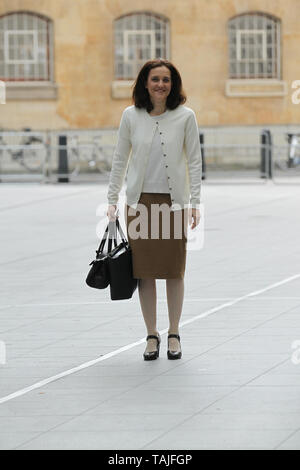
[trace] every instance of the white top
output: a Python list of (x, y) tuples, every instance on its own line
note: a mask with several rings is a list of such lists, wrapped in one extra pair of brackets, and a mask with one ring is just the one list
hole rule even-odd
[(200, 204), (200, 197), (202, 170), (202, 158), (198, 127), (195, 112), (190, 108), (182, 105), (159, 116), (150, 116), (145, 108), (137, 108), (134, 104), (124, 109), (119, 127), (117, 144), (114, 152), (107, 196), (108, 204), (117, 204), (120, 192), (125, 176), (127, 185), (126, 192), (127, 204), (136, 210), (142, 190), (148, 162), (155, 133), (158, 129), (161, 141), (163, 160), (168, 181), (172, 204), (171, 210), (179, 210), (187, 206), (199, 208)]
[[(165, 166), (160, 134), (159, 129), (156, 123), (156, 129), (152, 143), (148, 161), (142, 189), (142, 192), (159, 193), (170, 193), (167, 174)], [(160, 121), (168, 113), (168, 109), (165, 112), (159, 115), (155, 116), (151, 116), (154, 121)]]

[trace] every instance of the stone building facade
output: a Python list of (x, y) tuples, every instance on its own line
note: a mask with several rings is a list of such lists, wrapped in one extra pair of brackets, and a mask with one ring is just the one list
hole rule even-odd
[(180, 71), (188, 98), (186, 105), (195, 110), (199, 126), (271, 125), (295, 125), (300, 122), (300, 106), (297, 80), (300, 80), (300, 0), (0, 0), (0, 80), (6, 84), (6, 105), (0, 105), (0, 127), (18, 129), (27, 126), (35, 129), (114, 128), (118, 126), (122, 110), (131, 103), (132, 84), (141, 64), (150, 58), (165, 57), (171, 60)]

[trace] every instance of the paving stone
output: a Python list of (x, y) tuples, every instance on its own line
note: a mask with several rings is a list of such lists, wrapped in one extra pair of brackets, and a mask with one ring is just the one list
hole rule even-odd
[[(300, 273), (299, 218), (300, 185), (248, 185), (204, 184), (203, 190), (205, 210), (205, 241), (202, 250), (192, 250), (188, 244), (184, 302), (180, 329), (183, 353), (181, 361), (169, 361), (166, 355), (167, 347), (168, 311), (165, 280), (157, 280), (157, 313), (159, 330), (163, 331), (160, 358), (156, 361), (143, 361), (146, 333), (137, 290), (132, 299), (111, 302), (109, 290), (90, 289), (84, 282), (99, 242), (95, 230), (101, 218), (95, 211), (100, 204), (106, 205), (107, 183), (79, 185), (1, 184), (0, 212), (1, 218), (0, 269), (0, 341), (6, 344), (6, 364), (0, 364), (0, 398), (8, 397), (8, 401), (0, 404), (1, 427), (0, 449), (299, 449), (300, 383), (300, 278), (290, 279)], [(16, 397), (7, 396), (48, 379), (51, 381)], [(85, 368), (59, 378), (56, 374), (65, 373), (81, 365)], [(120, 223), (125, 227), (121, 209)], [(124, 187), (119, 198), (124, 201)]]

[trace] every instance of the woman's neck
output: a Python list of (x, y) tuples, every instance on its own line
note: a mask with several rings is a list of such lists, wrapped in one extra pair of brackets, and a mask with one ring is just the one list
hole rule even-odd
[(154, 108), (151, 110), (149, 114), (152, 115), (158, 115), (163, 114), (166, 110), (166, 103), (161, 103), (157, 104), (153, 104)]

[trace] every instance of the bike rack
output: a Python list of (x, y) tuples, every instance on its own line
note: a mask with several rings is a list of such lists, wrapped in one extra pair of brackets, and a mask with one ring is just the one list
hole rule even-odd
[[(236, 168), (231, 170), (230, 183), (236, 181), (240, 182), (242, 173), (245, 182), (250, 181), (252, 175), (254, 170), (256, 174), (254, 181), (266, 180), (272, 178), (272, 145), (271, 132), (266, 129), (249, 129), (237, 130), (220, 126), (212, 129), (201, 129), (199, 135), (202, 153), (202, 179), (206, 179), (213, 182), (220, 181), (225, 181), (227, 168), (234, 167)], [(218, 172), (222, 175), (218, 180), (215, 176)], [(239, 176), (238, 179), (235, 175)]]
[[(57, 182), (67, 182), (82, 178), (81, 165), (84, 165), (85, 159), (81, 157), (80, 153), (87, 149), (93, 149), (93, 154), (96, 159), (95, 164), (97, 170), (96, 177), (99, 177), (99, 165), (104, 168), (108, 166), (112, 157), (107, 157), (108, 153), (112, 156), (115, 146), (113, 142), (113, 137), (115, 141), (115, 133), (111, 130), (107, 131), (74, 131), (70, 130), (62, 132), (56, 131), (20, 131), (2, 130), (0, 133), (0, 181), (32, 180), (33, 179), (44, 183)], [(31, 147), (37, 156), (42, 154), (41, 163), (38, 168), (34, 170), (25, 164), (24, 156), (25, 150), (28, 156)], [(68, 138), (81, 135), (94, 136), (91, 144), (79, 142), (79, 145), (71, 146), (68, 143)], [(78, 156), (78, 164), (74, 172), (69, 164), (70, 156)], [(110, 133), (109, 138), (104, 139), (112, 143), (104, 142), (101, 145), (97, 142)], [(30, 140), (34, 140), (31, 145), (19, 143), (24, 139)], [(92, 162), (88, 162), (90, 174), (93, 169)], [(37, 145), (36, 139), (41, 140), (41, 145)]]
[[(116, 129), (100, 130), (94, 130), (34, 131), (20, 131), (4, 130), (0, 131), (0, 181), (18, 181), (37, 180), (42, 183), (55, 183), (81, 181), (101, 181), (108, 182), (110, 167), (116, 142), (117, 134)], [(282, 145), (273, 142), (271, 130), (257, 128), (241, 129), (228, 128), (220, 126), (215, 128), (204, 128), (199, 131), (199, 137), (202, 154), (202, 179), (211, 182), (226, 182), (227, 163), (236, 165), (237, 170), (233, 169), (227, 181), (231, 183), (244, 181), (265, 182), (271, 179), (277, 183), (287, 177), (287, 181), (292, 181), (291, 176), (300, 177), (297, 172), (300, 167), (294, 168), (287, 168), (286, 162), (289, 149), (288, 144)], [(24, 155), (28, 155), (29, 163), (36, 155), (41, 164), (35, 170), (30, 171), (30, 165), (26, 164)], [(103, 170), (92, 171), (96, 159), (103, 166)], [(24, 143), (24, 139), (28, 141), (32, 140), (32, 144)], [(239, 161), (242, 169), (240, 173), (237, 161)], [(30, 149), (36, 153), (30, 156)], [(39, 146), (37, 139), (41, 142)]]

